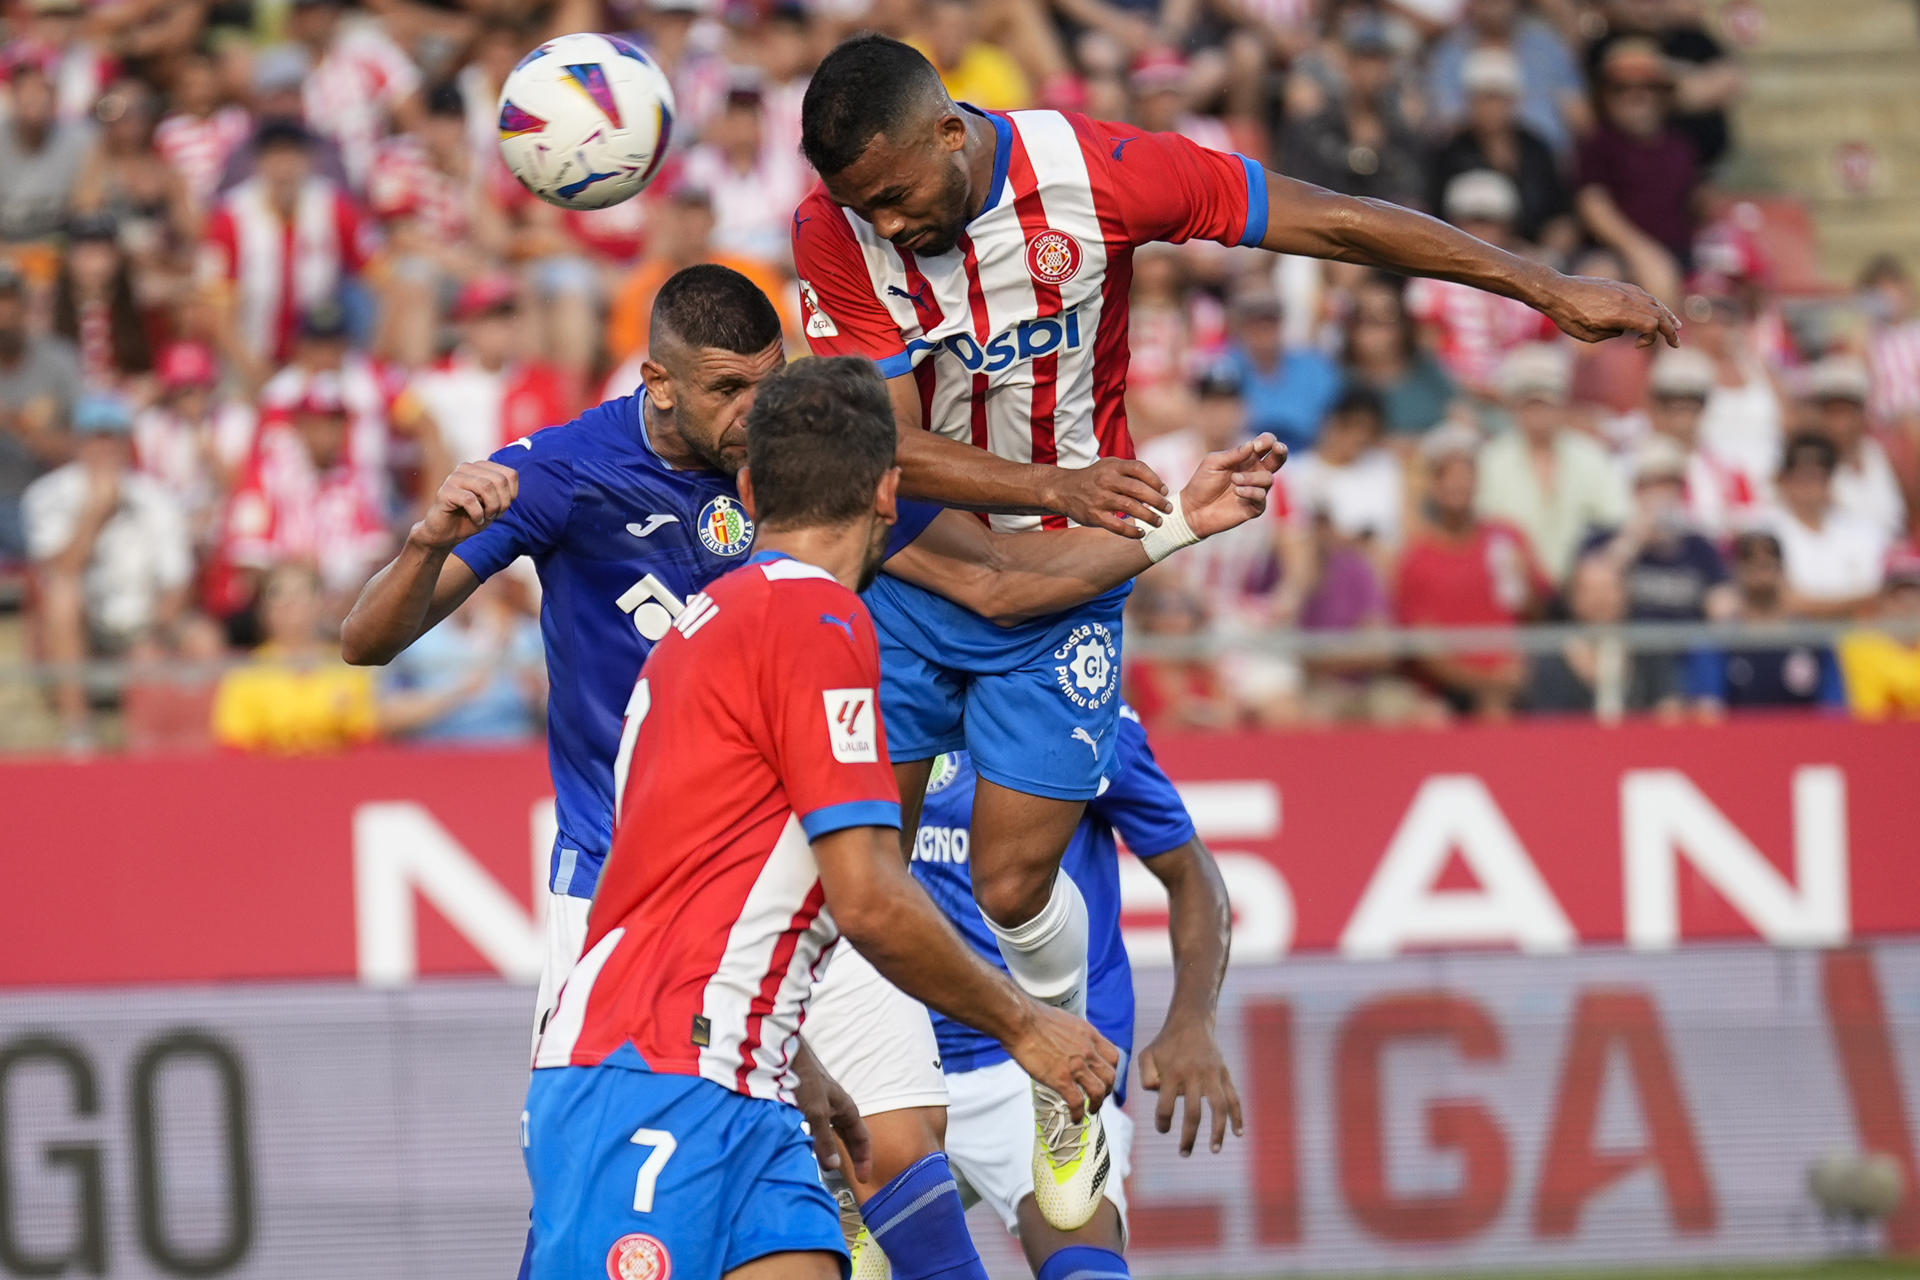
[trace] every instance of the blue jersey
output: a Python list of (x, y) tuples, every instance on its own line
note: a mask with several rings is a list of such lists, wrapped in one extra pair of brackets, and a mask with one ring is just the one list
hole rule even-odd
[[(1195, 837), (1194, 826), (1175, 788), (1155, 760), (1143, 728), (1129, 707), (1121, 710), (1115, 768), (1109, 783), (1090, 804), (1061, 863), (1086, 900), (1089, 916), (1088, 1018), (1099, 1031), (1131, 1057), (1135, 1007), (1130, 964), (1122, 941), (1117, 834), (1138, 857), (1149, 858), (1183, 847)], [(973, 899), (970, 878), (970, 824), (977, 778), (967, 753), (956, 752), (936, 759), (912, 859), (912, 872), (977, 952), (1004, 971), (997, 943)], [(1004, 1047), (983, 1033), (934, 1013), (933, 1019), (944, 1068), (949, 1072), (978, 1069), (1008, 1059)]]
[[(523, 554), (533, 559), (543, 588), (541, 624), (550, 684), (548, 731), (558, 830), (549, 883), (556, 893), (591, 898), (610, 844), (614, 813), (613, 770), (626, 705), (645, 659), (689, 597), (747, 559), (755, 529), (738, 499), (733, 478), (719, 471), (673, 468), (652, 447), (644, 427), (642, 393), (598, 405), (567, 425), (549, 428), (498, 451), (491, 460), (519, 472), (519, 495), (498, 521), (458, 546), (454, 553), (484, 581)], [(940, 509), (904, 502), (889, 554), (917, 537)]]

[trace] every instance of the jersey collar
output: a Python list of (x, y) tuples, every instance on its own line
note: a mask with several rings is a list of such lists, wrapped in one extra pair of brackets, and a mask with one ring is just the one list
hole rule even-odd
[(755, 566), (778, 560), (791, 560), (795, 558), (783, 551), (768, 549), (754, 552), (746, 563), (747, 566)]
[(996, 135), (996, 153), (988, 197), (981, 210), (982, 215), (996, 207), (1000, 202), (1004, 192), (1010, 163), (1013, 138), (1011, 124), (1004, 114), (983, 111), (967, 103), (959, 103), (961, 109), (988, 121), (994, 128)]

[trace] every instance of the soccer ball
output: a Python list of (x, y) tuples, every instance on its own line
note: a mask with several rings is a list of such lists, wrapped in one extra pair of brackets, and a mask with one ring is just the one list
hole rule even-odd
[(549, 203), (575, 210), (600, 209), (625, 201), (643, 190), (657, 173), (668, 148), (675, 108), (672, 90), (663, 72), (645, 53), (621, 39), (601, 34), (575, 33), (547, 41), (528, 54), (506, 78), (499, 100), (500, 147), (508, 168), (527, 189)]

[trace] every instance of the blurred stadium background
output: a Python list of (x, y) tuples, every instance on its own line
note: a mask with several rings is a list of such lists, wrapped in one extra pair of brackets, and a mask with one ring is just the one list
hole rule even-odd
[[(1126, 685), (1226, 870), (1236, 907), (1235, 962), (1219, 1019), (1250, 1113), (1247, 1139), (1185, 1163), (1148, 1130), (1136, 1163), (1133, 1255), (1142, 1276), (1675, 1273), (1856, 1278), (1913, 1274), (1920, 1254), (1920, 845), (1912, 799), (1920, 742), (1920, 218), (1920, 6), (1888, 0), (8, 0), (0, 32), (0, 1080), (0, 1275), (505, 1276), (525, 1226), (516, 1132), (552, 800), (539, 738), (544, 693), (530, 577), (508, 577), (379, 676), (338, 664), (332, 629), (444, 470), (635, 383), (651, 293), (678, 266), (715, 258), (755, 275), (798, 323), (786, 219), (810, 178), (794, 149), (807, 70), (841, 33), (870, 26), (915, 40), (976, 104), (1081, 108), (1255, 154), (1297, 177), (1420, 206), (1557, 265), (1640, 280), (1687, 320), (1682, 353), (1572, 347), (1499, 299), (1201, 244), (1139, 255), (1129, 404), (1142, 455), (1175, 478), (1211, 443), (1273, 429), (1295, 450), (1272, 519), (1154, 570), (1136, 591)], [(643, 200), (595, 215), (561, 214), (519, 193), (496, 162), (494, 98), (505, 69), (550, 33), (630, 32), (670, 68), (683, 116), (668, 170)], [(1171, 986), (1152, 879), (1128, 895), (1146, 1023)], [(1023, 1271), (983, 1220), (996, 1276)]]

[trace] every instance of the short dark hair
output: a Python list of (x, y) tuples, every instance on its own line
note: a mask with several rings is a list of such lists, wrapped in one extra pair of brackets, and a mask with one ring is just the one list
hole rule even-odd
[(652, 331), (668, 330), (692, 348), (718, 349), (740, 354), (754, 354), (764, 350), (783, 336), (780, 316), (764, 292), (743, 274), (718, 264), (704, 263), (685, 268), (666, 279), (656, 295), (651, 314)]
[(1824, 435), (1803, 430), (1792, 435), (1784, 443), (1780, 457), (1779, 474), (1784, 476), (1804, 461), (1811, 461), (1830, 477), (1838, 468), (1839, 454), (1836, 445)]
[(1776, 561), (1783, 561), (1783, 550), (1779, 538), (1770, 531), (1762, 529), (1751, 529), (1737, 535), (1732, 542), (1733, 559), (1738, 563), (1747, 561), (1757, 551), (1765, 551)]
[(1376, 430), (1383, 430), (1386, 424), (1385, 403), (1379, 393), (1370, 387), (1356, 384), (1348, 387), (1340, 396), (1330, 411), (1332, 416), (1365, 415), (1371, 418)]
[(830, 177), (854, 163), (876, 137), (888, 135), (910, 121), (916, 109), (946, 95), (938, 72), (922, 54), (906, 44), (882, 35), (857, 36), (838, 45), (814, 72), (804, 96), (802, 108), (802, 150), (818, 173)]
[(762, 530), (838, 524), (855, 519), (870, 509), (880, 477), (895, 464), (896, 432), (890, 395), (876, 365), (862, 357), (827, 357), (798, 360), (761, 382), (747, 423), (749, 471), (757, 521)]

